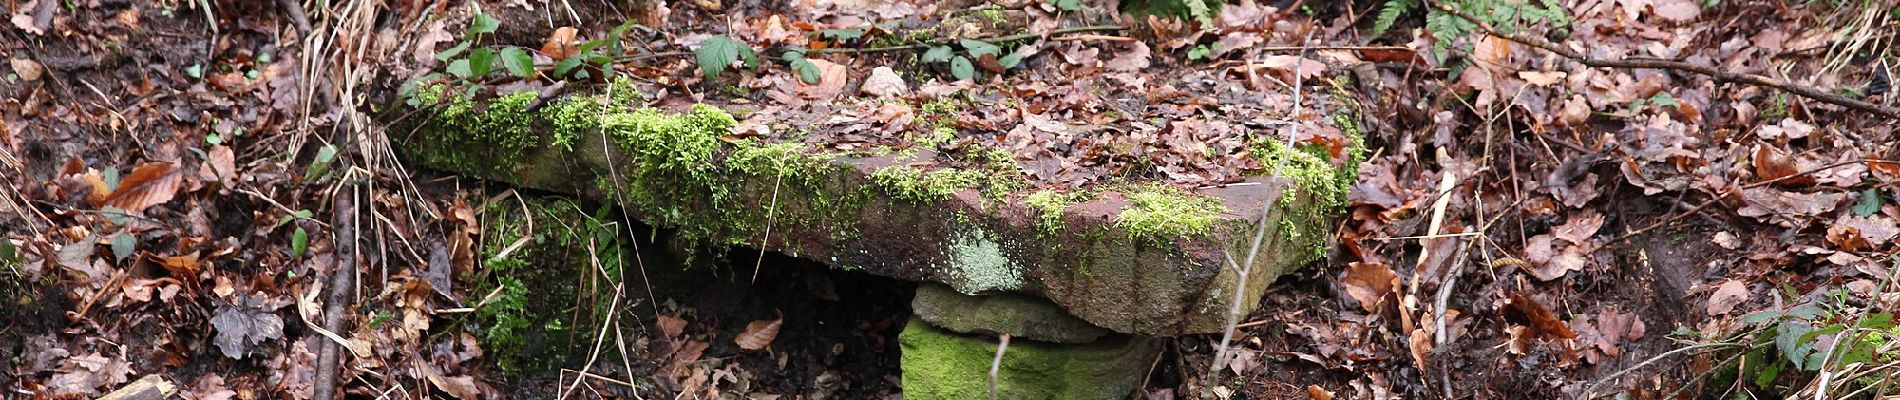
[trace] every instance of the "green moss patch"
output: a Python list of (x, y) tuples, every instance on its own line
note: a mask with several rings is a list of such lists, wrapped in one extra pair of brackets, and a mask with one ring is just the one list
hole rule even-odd
[(1220, 214), (1226, 211), (1225, 205), (1218, 199), (1194, 194), (1175, 188), (1158, 184), (1130, 185), (1123, 193), (1129, 203), (1118, 215), (1116, 225), (1135, 239), (1163, 243), (1179, 238), (1194, 236), (1204, 236), (1211, 233), (1215, 222), (1220, 220)]
[[(1115, 399), (1127, 397), (1141, 378), (1158, 349), (1150, 339), (1117, 335), (1091, 344), (1063, 345), (1016, 339), (1006, 349), (998, 376), (998, 399)], [(899, 336), (904, 398), (927, 400), (950, 399), (963, 400), (988, 398), (988, 374), (997, 347), (995, 336), (964, 335), (933, 327), (914, 317)]]

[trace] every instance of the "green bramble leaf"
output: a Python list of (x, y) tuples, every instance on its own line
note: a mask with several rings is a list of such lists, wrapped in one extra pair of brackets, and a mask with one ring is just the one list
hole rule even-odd
[(696, 61), (704, 75), (709, 79), (714, 79), (733, 62), (739, 60), (742, 47), (750, 48), (727, 35), (719, 35), (709, 38), (701, 43), (701, 47), (696, 52)]
[(500, 54), (503, 66), (512, 74), (521, 78), (531, 78), (535, 76), (534, 62), (532, 56), (526, 51), (519, 47), (508, 47), (501, 50)]

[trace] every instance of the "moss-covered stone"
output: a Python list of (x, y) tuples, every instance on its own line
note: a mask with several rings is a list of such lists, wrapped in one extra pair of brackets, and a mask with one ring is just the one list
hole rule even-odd
[(992, 335), (1009, 334), (1016, 337), (1055, 343), (1079, 344), (1092, 342), (1112, 333), (1066, 313), (1059, 307), (1043, 299), (1008, 293), (985, 295), (966, 295), (944, 285), (927, 283), (919, 285), (911, 304), (915, 315), (934, 326), (961, 333), (986, 334)]
[[(1070, 345), (1046, 343), (1029, 340), (1013, 340), (1006, 350), (998, 374), (998, 399), (1118, 399), (1127, 397), (1141, 379), (1158, 348), (1152, 339), (1125, 335), (1115, 335), (1090, 344)], [(959, 334), (931, 326), (919, 319), (913, 319), (899, 336), (904, 394), (905, 398), (926, 400), (947, 399), (967, 400), (988, 398), (989, 383), (988, 374), (998, 345), (996, 337)]]
[[(912, 167), (897, 159), (901, 154), (853, 158), (818, 151), (800, 143), (773, 143), (729, 136), (735, 118), (711, 105), (673, 111), (637, 107), (630, 90), (614, 89), (614, 95), (582, 95), (546, 100), (541, 110), (503, 117), (468, 114), (477, 109), (515, 110), (481, 102), (504, 98), (512, 104), (529, 98), (517, 93), (424, 111), (416, 135), (398, 146), (405, 156), (426, 166), (556, 192), (574, 193), (616, 203), (640, 221), (675, 230), (686, 242), (714, 246), (755, 246), (892, 278), (943, 283), (967, 294), (1010, 292), (1045, 298), (1086, 322), (1119, 332), (1165, 335), (1217, 331), (1234, 290), (1261, 291), (1276, 277), (1321, 255), (1329, 223), (1343, 203), (1355, 157), (1321, 158), (1309, 148), (1287, 153), (1262, 143), (1256, 156), (1283, 159), (1281, 179), (1249, 178), (1251, 185), (1189, 190), (1153, 185), (1130, 185), (1066, 193), (1034, 191), (1007, 152), (967, 146), (928, 156), (941, 164), (928, 168)], [(1280, 226), (1247, 282), (1239, 282), (1225, 266), (1228, 251), (1246, 248), (1262, 211)]]

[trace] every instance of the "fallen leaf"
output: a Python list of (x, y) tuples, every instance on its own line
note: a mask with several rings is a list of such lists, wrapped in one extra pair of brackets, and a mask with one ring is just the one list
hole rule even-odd
[(14, 73), (18, 75), (21, 80), (28, 81), (37, 81), (42, 75), (44, 70), (40, 64), (33, 60), (25, 58), (16, 58), (10, 58), (11, 67)]
[(669, 339), (677, 337), (682, 333), (687, 323), (683, 318), (667, 315), (660, 315), (658, 318), (658, 324), (664, 337)]
[(1564, 71), (1518, 71), (1518, 77), (1535, 86), (1549, 86), (1561, 82), (1567, 75)]
[(734, 338), (734, 343), (744, 350), (756, 351), (768, 348), (778, 334), (783, 321), (782, 317), (772, 320), (757, 320), (749, 323), (744, 332)]
[(1739, 237), (1729, 232), (1724, 231), (1716, 233), (1711, 240), (1713, 243), (1725, 249), (1734, 250), (1741, 246), (1741, 241)]
[(1389, 294), (1393, 294), (1395, 289), (1399, 284), (1399, 280), (1395, 273), (1386, 265), (1381, 263), (1353, 262), (1340, 282), (1345, 288), (1349, 296), (1357, 300), (1366, 312), (1376, 312), (1380, 308), (1382, 300)]
[(1745, 284), (1738, 280), (1730, 279), (1718, 286), (1708, 301), (1706, 311), (1710, 316), (1727, 314), (1733, 310), (1737, 305), (1747, 301), (1750, 295)]
[(909, 89), (906, 83), (889, 67), (876, 67), (862, 85), (863, 92), (879, 97), (900, 97), (909, 93)]
[(234, 304), (220, 306), (219, 312), (210, 321), (217, 332), (214, 342), (225, 356), (235, 359), (243, 359), (252, 347), (267, 340), (282, 338), (283, 321), (273, 311), (262, 304), (262, 300), (251, 296), (239, 296), (238, 301)]
[(813, 58), (808, 59), (819, 71), (820, 80), (815, 84), (807, 84), (802, 80), (794, 80), (799, 94), (807, 99), (818, 100), (827, 100), (836, 98), (844, 92), (848, 79), (848, 70), (844, 65), (838, 64), (821, 59)]
[(1423, 329), (1416, 329), (1410, 332), (1409, 343), (1409, 348), (1414, 360), (1415, 366), (1422, 372), (1428, 370), (1429, 358), (1433, 348), (1432, 335)]
[(1150, 66), (1151, 51), (1147, 44), (1141, 41), (1134, 41), (1119, 45), (1120, 51), (1111, 59), (1104, 64), (1109, 70), (1119, 72), (1135, 72)]
[(1331, 400), (1335, 399), (1335, 393), (1327, 390), (1317, 385), (1309, 385), (1306, 390), (1310, 400)]
[(1502, 310), (1504, 318), (1510, 322), (1529, 327), (1531, 336), (1540, 337), (1548, 340), (1561, 339), (1573, 339), (1578, 336), (1571, 328), (1546, 307), (1521, 293), (1512, 293)]
[(152, 206), (169, 202), (177, 193), (183, 180), (181, 175), (177, 173), (176, 164), (167, 162), (148, 162), (137, 167), (127, 176), (121, 179), (118, 189), (103, 200), (103, 204), (127, 210), (132, 213), (139, 213)]
[(1762, 144), (1757, 146), (1754, 156), (1754, 165), (1757, 177), (1764, 181), (1777, 181), (1775, 184), (1790, 187), (1797, 187), (1813, 185), (1816, 180), (1810, 175), (1795, 176), (1799, 173), (1795, 158), (1787, 153), (1773, 146)]
[(1593, 210), (1586, 209), (1569, 216), (1566, 223), (1553, 229), (1553, 233), (1556, 238), (1564, 240), (1574, 244), (1583, 244), (1599, 231), (1605, 219), (1604, 215)]
[(1655, 15), (1667, 20), (1678, 22), (1685, 22), (1693, 20), (1699, 15), (1701, 8), (1701, 2), (1696, 0), (1654, 0), (1651, 4), (1652, 10)]
[(576, 53), (578, 49), (578, 42), (576, 38), (577, 31), (574, 27), (565, 26), (555, 29), (555, 30), (544, 43), (540, 50), (556, 61), (560, 61), (570, 57)]

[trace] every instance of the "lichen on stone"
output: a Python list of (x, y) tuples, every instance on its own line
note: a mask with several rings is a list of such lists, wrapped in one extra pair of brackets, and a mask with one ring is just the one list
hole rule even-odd
[(947, 272), (958, 291), (968, 294), (976, 294), (1001, 291), (1015, 291), (1024, 285), (1023, 268), (1002, 252), (1002, 246), (994, 240), (981, 228), (971, 228), (961, 234), (957, 235), (947, 247), (950, 264)]

